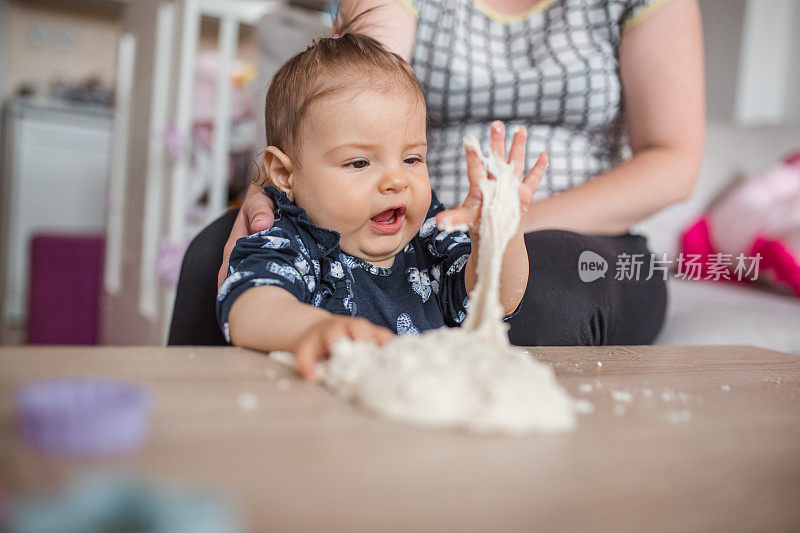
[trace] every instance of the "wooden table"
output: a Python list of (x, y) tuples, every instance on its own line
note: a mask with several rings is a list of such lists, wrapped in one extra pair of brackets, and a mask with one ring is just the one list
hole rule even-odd
[[(317, 386), (299, 381), (290, 371), (259, 353), (233, 348), (0, 348), (0, 474), (11, 495), (53, 486), (75, 473), (96, 466), (132, 467), (154, 481), (209, 486), (235, 501), (252, 531), (324, 528), (331, 531), (452, 529), (484, 531), (531, 530), (800, 530), (800, 357), (747, 346), (691, 347), (646, 346), (642, 347), (532, 348), (532, 355), (553, 365), (561, 382), (574, 397), (583, 397), (594, 403), (595, 413), (580, 416), (578, 429), (572, 433), (514, 438), (486, 437), (410, 428), (370, 418)], [(49, 458), (25, 447), (17, 433), (11, 399), (15, 388), (38, 378), (76, 375), (105, 376), (130, 380), (146, 386), (155, 397), (151, 436), (141, 452), (97, 462)], [(254, 410), (241, 409), (236, 400), (243, 391), (253, 393), (260, 400)]]

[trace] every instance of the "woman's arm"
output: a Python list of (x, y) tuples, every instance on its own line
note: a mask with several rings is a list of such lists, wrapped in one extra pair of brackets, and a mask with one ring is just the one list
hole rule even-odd
[(374, 38), (389, 50), (398, 54), (410, 63), (416, 31), (417, 22), (414, 14), (410, 12), (407, 3), (403, 3), (399, 0), (343, 0), (342, 5), (342, 11), (344, 15), (348, 19), (369, 9), (375, 8), (360, 18), (356, 28), (358, 32)]
[(626, 232), (633, 225), (669, 205), (687, 198), (692, 192), (701, 161), (705, 134), (705, 114), (702, 33), (699, 8), (696, 0), (672, 0), (655, 13), (622, 34), (619, 49), (619, 59), (624, 105), (633, 158), (581, 185), (535, 203), (529, 211), (524, 224), (525, 231), (545, 229), (564, 229), (582, 233), (613, 235)]
[(218, 288), (228, 275), (228, 264), (231, 253), (238, 239), (271, 228), (274, 222), (274, 203), (261, 186), (251, 184), (248, 188), (245, 199), (234, 222), (231, 232), (223, 249), (223, 261), (218, 272)]
[(390, 330), (374, 325), (365, 319), (336, 315), (324, 310), (299, 302), (292, 294), (281, 288), (273, 286), (258, 286), (244, 291), (234, 302), (228, 316), (229, 330), (232, 344), (267, 352), (277, 350), (294, 352), (300, 373), (307, 379), (315, 380), (315, 361), (328, 355), (333, 344), (343, 337), (382, 344), (391, 339), (393, 334)]

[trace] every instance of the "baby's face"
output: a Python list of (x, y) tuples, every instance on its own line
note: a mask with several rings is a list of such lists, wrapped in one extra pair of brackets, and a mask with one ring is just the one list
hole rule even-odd
[(313, 224), (340, 232), (340, 248), (347, 253), (381, 267), (391, 267), (395, 257), (420, 229), (430, 204), (431, 194), (426, 162), (427, 142), (424, 104), (414, 95), (397, 92), (361, 91), (336, 93), (318, 100), (307, 113), (300, 131), (301, 144), (298, 164), (292, 173), (292, 189), (295, 203), (306, 210)]

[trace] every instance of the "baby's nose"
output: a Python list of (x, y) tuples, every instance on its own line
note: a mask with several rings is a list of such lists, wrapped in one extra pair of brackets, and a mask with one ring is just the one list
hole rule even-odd
[(403, 190), (408, 187), (409, 183), (408, 179), (402, 169), (388, 169), (384, 174), (381, 183), (381, 191), (398, 191)]

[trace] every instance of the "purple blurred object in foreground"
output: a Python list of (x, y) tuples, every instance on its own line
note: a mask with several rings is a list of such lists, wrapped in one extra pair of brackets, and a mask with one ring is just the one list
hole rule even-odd
[(66, 378), (34, 382), (18, 390), (16, 394), (16, 411), (23, 438), (29, 444), (43, 451), (58, 455), (105, 455), (130, 451), (141, 446), (147, 434), (150, 410), (150, 396), (144, 389), (134, 384), (111, 380), (80, 378)]

